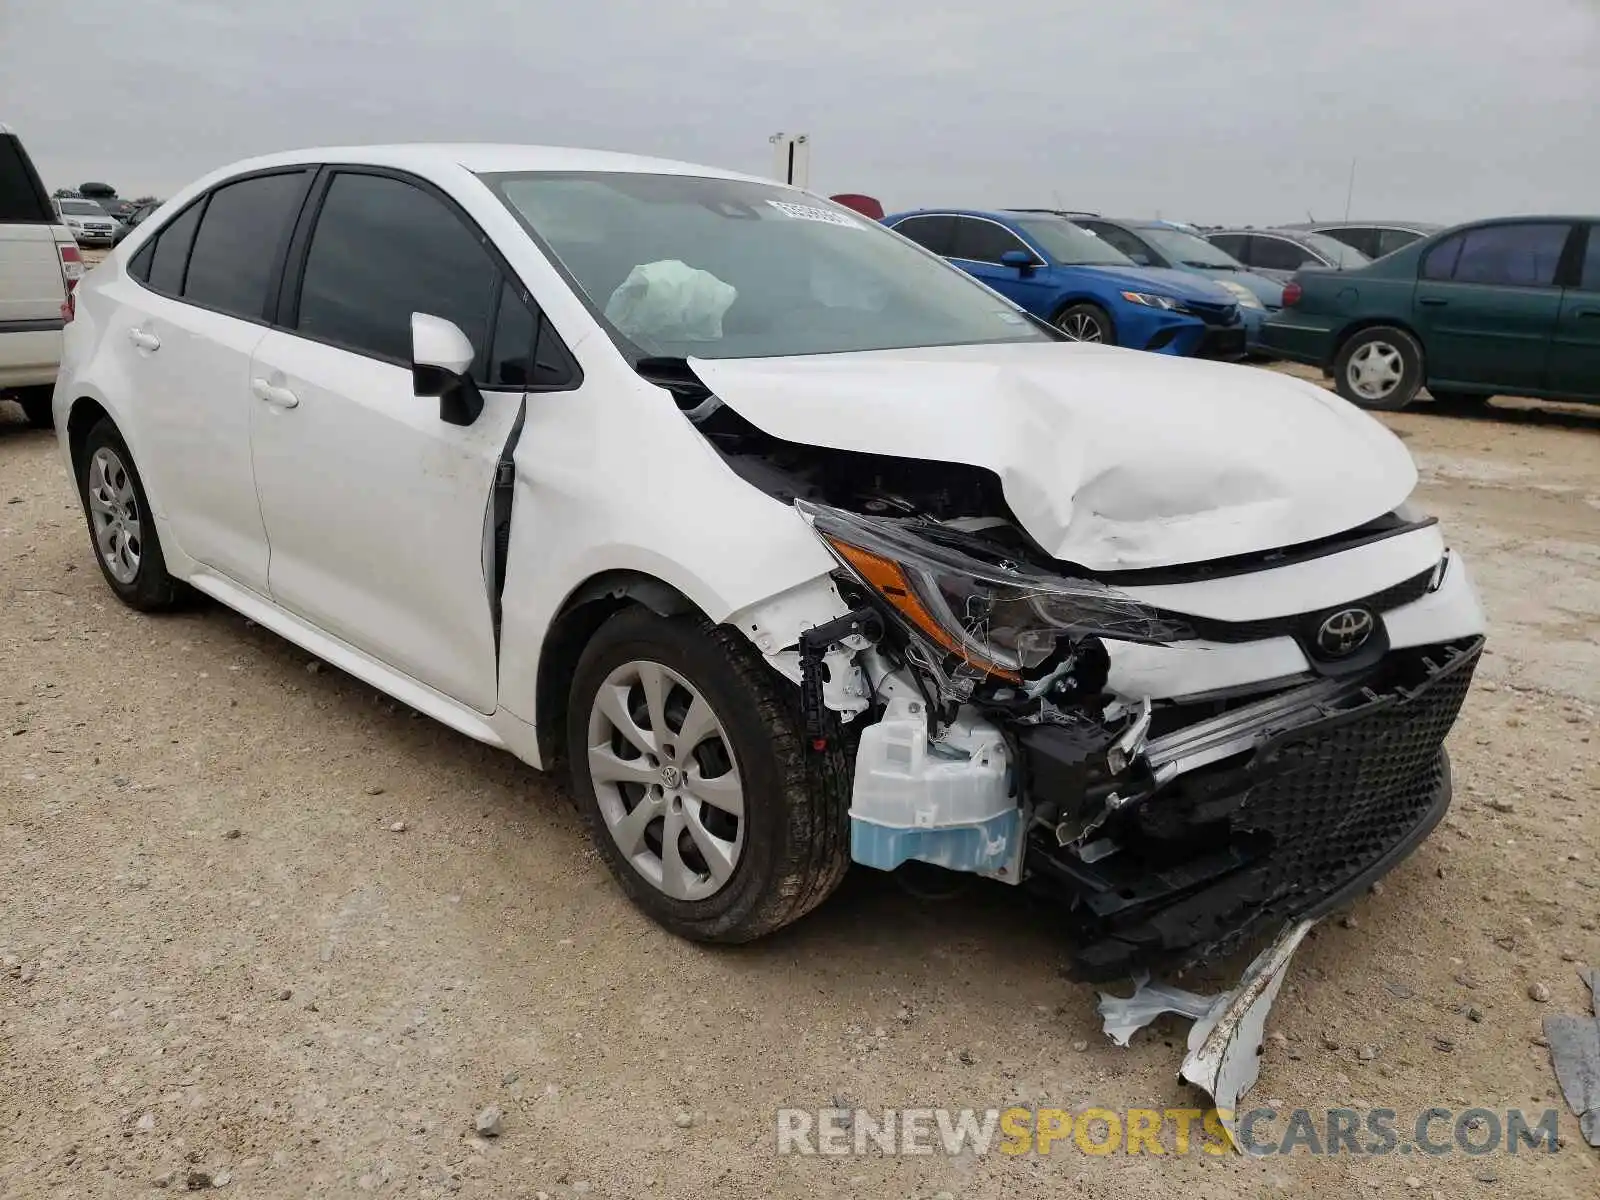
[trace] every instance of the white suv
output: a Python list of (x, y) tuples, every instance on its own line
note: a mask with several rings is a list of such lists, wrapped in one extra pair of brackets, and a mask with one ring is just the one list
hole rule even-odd
[(106, 582), (136, 609), (168, 608), (189, 584), (450, 727), (544, 767), (565, 760), (604, 858), (628, 894), (668, 929), (701, 940), (749, 940), (792, 921), (828, 897), (852, 860), (886, 870), (913, 859), (1049, 892), (1085, 977), (1194, 960), (1347, 898), (1403, 858), (1444, 814), (1452, 791), (1443, 745), (1482, 649), (1483, 618), (1464, 564), (1408, 502), (1417, 475), (1402, 444), (1371, 418), (1314, 385), (1246, 368), (1066, 342), (1001, 297), (883, 226), (806, 192), (722, 171), (611, 154), (525, 147), (408, 146), (295, 152), (230, 166), (187, 188), (136, 230), (82, 286), (54, 406)]
[(16, 133), (0, 123), (0, 398), (8, 393), (20, 403), (31, 423), (46, 428), (50, 422), (52, 389), (60, 362), (63, 328), (70, 303), (70, 293), (84, 269), (73, 235), (62, 225), (43, 186)]

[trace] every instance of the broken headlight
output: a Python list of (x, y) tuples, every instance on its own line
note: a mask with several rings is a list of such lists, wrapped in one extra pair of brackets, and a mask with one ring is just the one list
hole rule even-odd
[(869, 517), (802, 501), (796, 505), (844, 566), (883, 601), (911, 635), (985, 673), (1018, 683), (1056, 652), (1061, 638), (1097, 637), (1161, 645), (1195, 636), (1186, 624), (1102, 583), (1048, 574), (1007, 559), (1003, 549), (973, 533), (919, 519)]

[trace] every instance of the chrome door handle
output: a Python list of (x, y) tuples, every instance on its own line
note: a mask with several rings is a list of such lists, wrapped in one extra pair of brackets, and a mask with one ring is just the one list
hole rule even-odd
[(136, 328), (129, 328), (128, 333), (128, 338), (133, 345), (141, 350), (154, 351), (159, 349), (161, 345), (160, 339), (155, 335)]
[(289, 389), (270, 384), (268, 380), (259, 377), (252, 379), (251, 385), (252, 391), (257, 398), (276, 407), (291, 409), (297, 407), (299, 403), (298, 397)]
[(1420, 305), (1432, 307), (1441, 307), (1446, 306), (1448, 302), (1446, 299), (1438, 297), (1422, 297), (1417, 301)]

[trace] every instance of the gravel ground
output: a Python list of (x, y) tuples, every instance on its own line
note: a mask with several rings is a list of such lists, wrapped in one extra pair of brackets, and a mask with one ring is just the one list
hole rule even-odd
[[(994, 885), (942, 902), (921, 901), (865, 870), (800, 927), (743, 950), (705, 949), (664, 936), (624, 902), (559, 793), (536, 772), (415, 715), (211, 603), (155, 620), (116, 604), (95, 569), (79, 511), (50, 436), (25, 430), (10, 407), (0, 417), (0, 985), (0, 1195), (121, 1197), (216, 1185), (243, 1196), (588, 1196), (1141, 1197), (1281, 1194), (1564, 1197), (1600, 1194), (1600, 1162), (1563, 1108), (1560, 1153), (1431, 1158), (1089, 1157), (1066, 1145), (1047, 1158), (780, 1158), (773, 1147), (776, 1106), (1191, 1106), (1175, 1077), (1187, 1025), (1166, 1018), (1119, 1051), (1099, 1034), (1092, 990), (1065, 980), (1051, 912)], [(1574, 962), (1600, 962), (1596, 724), (1600, 698), (1600, 411), (1496, 406), (1491, 419), (1418, 411), (1390, 419), (1425, 469), (1423, 497), (1471, 559), (1493, 621), (1491, 647), (1452, 740), (1459, 800), (1443, 827), (1344, 921), (1324, 923), (1300, 952), (1273, 1015), (1256, 1101), (1287, 1107), (1388, 1106), (1408, 1120), (1429, 1106), (1543, 1109), (1560, 1103), (1539, 1031), (1545, 1013), (1586, 1011)], [(491, 1103), (505, 1113), (498, 1137), (477, 1138), (473, 1119)], [(1232, 962), (1192, 984), (1231, 983)]]

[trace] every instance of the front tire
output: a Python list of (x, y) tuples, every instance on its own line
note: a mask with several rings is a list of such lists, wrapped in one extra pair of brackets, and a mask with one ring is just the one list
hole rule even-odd
[(1412, 335), (1399, 328), (1379, 326), (1361, 330), (1345, 342), (1334, 359), (1334, 376), (1339, 394), (1352, 403), (1366, 410), (1391, 412), (1403, 409), (1415, 398), (1423, 380), (1423, 357), (1421, 347)]
[(172, 609), (179, 597), (179, 585), (168, 572), (143, 485), (125, 442), (110, 419), (102, 419), (89, 430), (78, 466), (80, 495), (96, 557), (105, 580), (119, 599), (136, 610), (148, 612)]
[(1053, 323), (1069, 340), (1112, 345), (1117, 345), (1115, 327), (1108, 313), (1097, 305), (1089, 303), (1079, 303), (1068, 306), (1057, 315)]
[(693, 941), (747, 942), (789, 924), (820, 904), (839, 885), (849, 864), (848, 803), (850, 762), (836, 736), (821, 751), (808, 748), (799, 730), (797, 690), (772, 671), (740, 634), (691, 617), (663, 617), (638, 606), (622, 611), (603, 624), (583, 652), (573, 678), (568, 710), (568, 747), (576, 799), (602, 855), (628, 897), (662, 926)]

